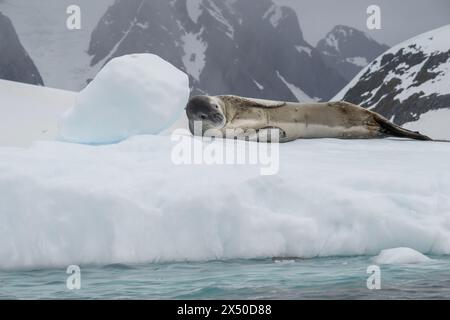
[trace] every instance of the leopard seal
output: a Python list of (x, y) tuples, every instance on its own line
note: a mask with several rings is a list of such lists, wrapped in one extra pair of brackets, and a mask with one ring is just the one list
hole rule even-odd
[[(299, 139), (324, 138), (357, 139), (369, 139), (391, 137), (398, 137), (419, 140), (433, 140), (426, 136), (400, 127), (379, 114), (354, 104), (345, 101), (333, 102), (317, 102), (305, 103), (276, 101), (248, 98), (230, 95), (222, 95), (218, 96), (194, 96), (187, 103), (186, 112), (189, 122), (189, 129), (193, 135), (207, 135), (212, 130), (220, 133), (229, 138), (229, 133), (234, 131), (239, 132), (234, 138), (259, 141), (259, 134), (268, 130), (278, 130), (277, 140), (282, 143)], [(249, 130), (257, 133), (251, 137), (244, 133)], [(202, 125), (200, 130), (195, 130), (195, 125), (199, 121)], [(270, 142), (270, 138), (264, 141)]]

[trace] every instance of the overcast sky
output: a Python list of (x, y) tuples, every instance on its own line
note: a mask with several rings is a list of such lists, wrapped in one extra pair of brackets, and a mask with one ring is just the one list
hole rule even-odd
[[(296, 9), (305, 38), (310, 44), (314, 45), (330, 30), (337, 24), (342, 24), (351, 26), (369, 33), (373, 38), (380, 42), (385, 43), (391, 46), (416, 35), (450, 23), (450, 0), (328, 0), (275, 0), (280, 4), (286, 4)], [(381, 14), (382, 30), (367, 30), (366, 23), (367, 17), (366, 10), (369, 5), (378, 5), (381, 9)]]

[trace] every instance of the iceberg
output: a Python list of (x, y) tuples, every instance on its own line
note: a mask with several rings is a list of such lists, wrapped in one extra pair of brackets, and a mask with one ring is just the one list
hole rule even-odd
[(399, 247), (401, 248), (395, 248), (382, 250), (379, 255), (374, 258), (375, 263), (380, 264), (415, 264), (420, 263), (427, 262), (431, 261), (431, 259), (419, 252), (413, 249), (409, 248)]
[[(299, 140), (279, 146), (279, 174), (268, 176), (260, 175), (260, 164), (222, 165), (177, 165), (170, 159), (174, 145), (169, 136), (141, 135), (116, 144), (96, 146), (59, 142), (40, 142), (28, 149), (0, 147), (0, 268), (31, 268), (46, 266), (179, 261), (197, 261), (220, 259), (278, 257), (310, 257), (377, 255), (381, 250), (402, 247), (412, 248), (424, 254), (450, 254), (450, 149), (448, 143), (412, 141), (394, 139), (376, 140)], [(205, 142), (197, 137), (186, 137), (209, 145), (222, 142)], [(226, 144), (234, 144), (235, 140), (227, 140)], [(244, 146), (250, 142), (239, 142)]]
[(179, 119), (188, 101), (190, 92), (188, 75), (156, 55), (150, 54), (132, 54), (112, 59), (103, 68), (96, 77), (77, 97), (75, 105), (64, 113), (60, 121), (58, 134), (60, 140), (77, 143), (92, 144), (101, 144), (116, 143), (137, 134), (157, 134), (171, 126), (175, 121)]

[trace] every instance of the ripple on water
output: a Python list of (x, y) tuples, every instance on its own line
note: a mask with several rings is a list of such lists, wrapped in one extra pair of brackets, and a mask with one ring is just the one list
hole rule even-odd
[(381, 265), (382, 290), (369, 290), (366, 286), (368, 266), (374, 264), (370, 257), (354, 257), (322, 258), (299, 260), (267, 259), (215, 261), (129, 265), (125, 264), (114, 264), (103, 266), (81, 266), (82, 290), (67, 290), (66, 285), (67, 274), (65, 269), (47, 269), (31, 271), (0, 271), (0, 299), (194, 299), (445, 299), (450, 299), (450, 257), (438, 256), (431, 263), (412, 265)]

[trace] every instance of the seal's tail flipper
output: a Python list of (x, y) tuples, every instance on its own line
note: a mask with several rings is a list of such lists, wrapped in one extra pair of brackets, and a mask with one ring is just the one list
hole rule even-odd
[(380, 125), (381, 129), (381, 133), (391, 136), (398, 137), (408, 138), (417, 140), (428, 141), (434, 140), (420, 133), (405, 129), (391, 122), (385, 118), (375, 113), (374, 112), (376, 122)]

